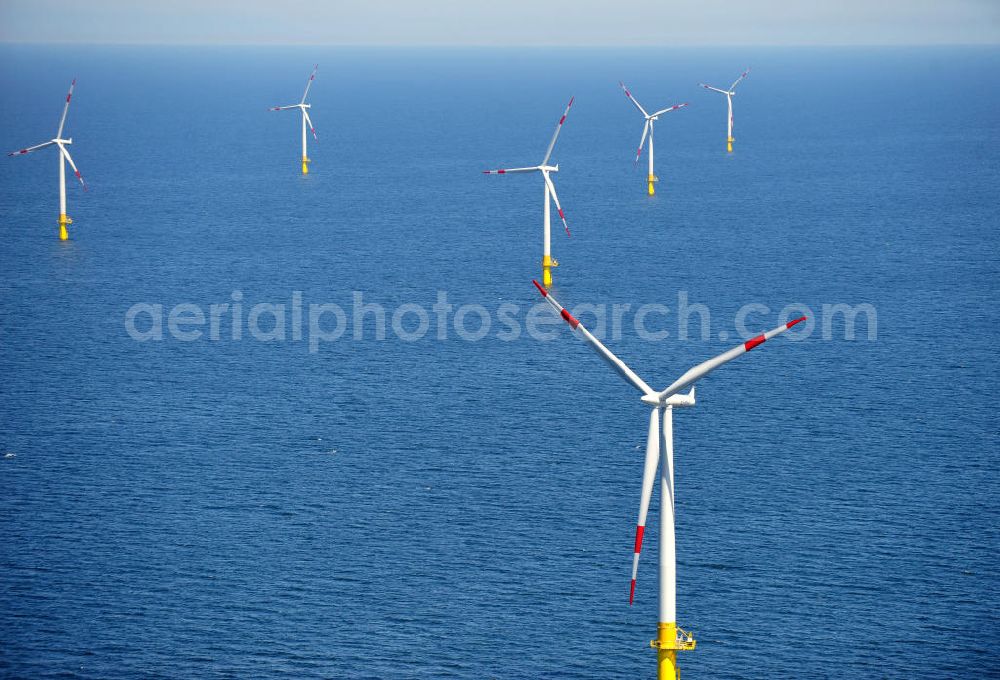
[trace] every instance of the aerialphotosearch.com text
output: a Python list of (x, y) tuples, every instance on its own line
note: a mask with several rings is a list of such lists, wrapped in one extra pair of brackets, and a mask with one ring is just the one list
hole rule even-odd
[[(233, 290), (227, 301), (207, 304), (180, 302), (169, 307), (160, 303), (139, 302), (128, 308), (123, 317), (127, 335), (139, 342), (171, 340), (183, 342), (251, 339), (260, 342), (304, 342), (310, 353), (320, 352), (324, 344), (340, 341), (385, 341), (391, 337), (407, 343), (430, 339), (445, 342), (453, 337), (473, 343), (491, 336), (501, 341), (516, 341), (524, 335), (541, 342), (555, 339), (565, 323), (544, 300), (530, 306), (504, 302), (492, 308), (476, 303), (455, 305), (445, 291), (437, 291), (437, 300), (430, 304), (410, 302), (389, 306), (369, 298), (361, 291), (352, 291), (350, 304), (304, 301), (302, 291), (293, 291), (287, 302), (246, 301), (241, 290)], [(817, 336), (824, 340), (877, 340), (877, 310), (870, 304), (823, 303), (817, 310), (796, 302), (777, 310), (758, 302), (745, 303), (727, 324), (713, 335), (712, 312), (706, 304), (690, 301), (687, 291), (678, 291), (674, 307), (659, 303), (578, 304), (568, 309), (595, 335), (605, 341), (617, 341), (625, 333), (634, 333), (643, 341), (658, 342), (670, 337), (679, 340), (743, 340), (802, 315), (808, 319), (788, 332), (787, 339), (794, 341)]]

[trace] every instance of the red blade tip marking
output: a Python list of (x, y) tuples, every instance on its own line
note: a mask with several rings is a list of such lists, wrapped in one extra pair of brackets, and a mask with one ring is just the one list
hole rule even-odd
[(763, 335), (759, 335), (745, 342), (744, 345), (745, 351), (749, 351), (761, 344), (765, 342), (766, 338)]
[(633, 604), (636, 581), (633, 579), (631, 582), (630, 588), (630, 592), (629, 601), (630, 606)]
[(559, 208), (558, 211), (559, 215), (561, 219), (565, 220), (564, 213), (563, 209)]
[(538, 283), (537, 280), (532, 280), (533, 283), (539, 291), (543, 297), (547, 297), (548, 295), (547, 291), (545, 290), (543, 286)]
[(563, 115), (560, 120), (558, 124), (559, 125), (561, 126), (564, 122), (567, 116)]
[(790, 328), (795, 325), (806, 320), (807, 317), (804, 317), (804, 316), (797, 319), (791, 321), (786, 324), (786, 328)]
[(641, 525), (637, 525), (634, 552), (639, 554), (641, 550), (642, 541), (645, 527)]
[(573, 104), (575, 100), (575, 96), (573, 96), (569, 102), (568, 106), (567, 108), (571, 107)]
[(561, 309), (561, 314), (562, 318), (575, 330), (576, 330), (580, 322), (574, 317), (565, 309)]

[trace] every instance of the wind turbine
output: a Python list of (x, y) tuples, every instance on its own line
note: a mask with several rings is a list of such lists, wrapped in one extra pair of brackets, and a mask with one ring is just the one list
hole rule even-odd
[(572, 96), (562, 116), (558, 122), (543, 160), (538, 166), (508, 169), (487, 170), (482, 173), (502, 175), (512, 173), (540, 172), (544, 181), (544, 203), (543, 213), (544, 217), (543, 254), (542, 266), (543, 270), (543, 280), (546, 286), (551, 286), (552, 282), (551, 268), (558, 266), (558, 262), (551, 257), (550, 216), (550, 197), (555, 203), (559, 215), (567, 235), (571, 235), (550, 174), (559, 170), (558, 164), (554, 166), (548, 165), (553, 149), (562, 127), (574, 102)]
[(733, 132), (733, 122), (732, 97), (735, 96), (735, 87), (750, 73), (749, 67), (730, 87), (727, 91), (707, 85), (703, 83), (700, 84), (703, 88), (721, 93), (727, 96), (728, 112), (727, 151), (732, 153), (732, 146), (734, 141)]
[(659, 590), (660, 594), (658, 636), (649, 644), (658, 651), (658, 680), (679, 680), (676, 656), (677, 651), (694, 650), (696, 643), (692, 635), (678, 627), (676, 621), (676, 592), (672, 410), (676, 407), (695, 406), (695, 383), (716, 368), (740, 356), (803, 321), (804, 317), (789, 322), (749, 340), (688, 370), (662, 391), (655, 391), (586, 329), (582, 324), (557, 302), (545, 288), (534, 281), (541, 295), (611, 368), (642, 394), (641, 401), (651, 408), (634, 550), (629, 602), (633, 602), (639, 557), (658, 461), (660, 466), (661, 504), (661, 526), (659, 538)]
[(61, 240), (68, 240), (66, 225), (71, 224), (72, 220), (66, 215), (65, 164), (68, 161), (78, 179), (87, 191), (87, 186), (69, 153), (66, 146), (73, 144), (72, 138), (63, 139), (62, 135), (75, 83), (75, 78), (70, 85), (56, 136), (52, 140), (8, 154), (8, 156), (23, 155), (53, 145), (57, 146), (60, 152), (59, 157), (59, 191), (60, 201), (59, 224), (60, 230), (59, 234)]
[(635, 160), (637, 165), (648, 135), (649, 150), (648, 155), (648, 193), (651, 197), (655, 192), (653, 184), (659, 180), (654, 173), (653, 123), (663, 114), (688, 106), (687, 102), (679, 104), (648, 114), (633, 96), (621, 80), (620, 85), (628, 99), (633, 103), (646, 120)]
[(307, 126), (316, 140), (318, 141), (315, 129), (308, 114), (308, 110), (312, 105), (305, 103), (310, 88), (318, 69), (318, 63), (314, 68), (308, 80), (302, 99), (298, 104), (283, 106), (276, 106), (269, 109), (271, 111), (277, 111), (289, 109), (300, 109), (302, 117), (302, 174), (308, 174), (308, 164), (312, 161), (308, 158), (307, 151)]

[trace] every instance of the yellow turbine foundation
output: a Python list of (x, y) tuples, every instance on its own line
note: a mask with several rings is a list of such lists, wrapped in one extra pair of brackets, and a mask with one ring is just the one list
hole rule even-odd
[(551, 269), (559, 266), (558, 262), (550, 256), (547, 255), (543, 257), (543, 285), (547, 288), (551, 287), (553, 281), (552, 276)]
[(728, 153), (733, 151), (733, 146), (734, 138), (730, 136), (727, 140), (727, 149)]
[[(695, 650), (696, 642), (690, 634), (678, 628), (675, 622), (665, 623), (661, 621), (658, 625), (658, 638), (650, 642), (650, 646), (658, 650), (658, 680), (680, 680), (680, 672), (677, 662), (677, 651)], [(678, 631), (683, 636), (678, 640)]]
[(72, 220), (65, 213), (59, 215), (60, 235), (59, 233), (60, 240), (68, 240), (68, 232), (65, 225), (71, 224)]
[(648, 174), (648, 195), (652, 196), (655, 195), (655, 190), (654, 183), (658, 181), (658, 177), (652, 174)]
[(303, 155), (302, 162), (302, 174), (308, 174), (309, 170), (308, 169), (308, 164), (312, 161), (307, 157)]

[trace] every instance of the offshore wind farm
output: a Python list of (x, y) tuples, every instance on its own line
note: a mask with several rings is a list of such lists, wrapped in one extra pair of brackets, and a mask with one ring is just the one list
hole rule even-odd
[[(650, 48), (0, 45), (0, 136), (10, 149), (59, 151), (59, 211), (52, 185), (56, 169), (40, 153), (0, 163), (0, 493), (6, 538), (0, 546), (0, 676), (49, 677), (906, 677), (915, 669), (944, 677), (987, 677), (1000, 663), (991, 640), (998, 580), (991, 540), (1000, 514), (989, 395), (997, 389), (992, 299), (1000, 293), (995, 258), (999, 52), (994, 48)], [(90, 192), (74, 201), (67, 231), (64, 163), (86, 169)], [(726, 153), (720, 148), (722, 104), (701, 83), (727, 83)], [(309, 156), (313, 111), (327, 119), (322, 148)], [(640, 191), (631, 154), (640, 131), (647, 191)], [(551, 247), (551, 219), (573, 235)], [(948, 399), (913, 399), (948, 384)], [(739, 144), (733, 130), (733, 93), (738, 91)]]

